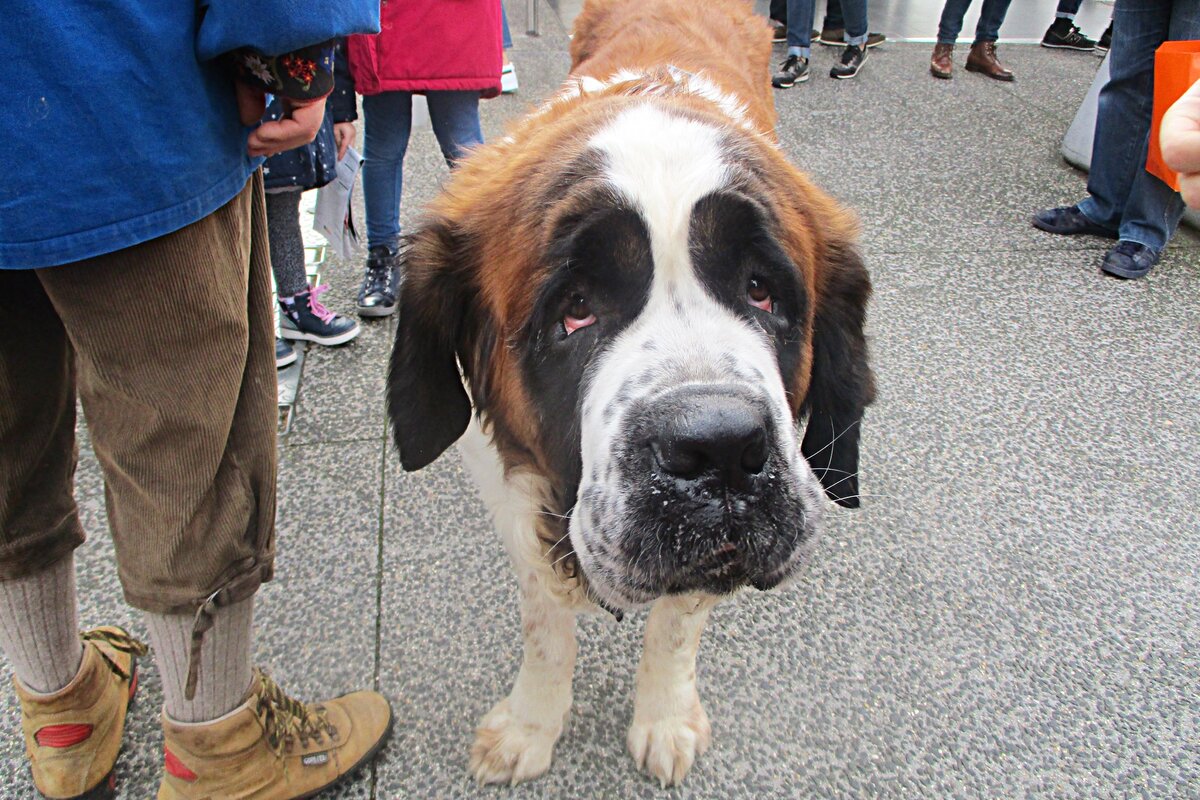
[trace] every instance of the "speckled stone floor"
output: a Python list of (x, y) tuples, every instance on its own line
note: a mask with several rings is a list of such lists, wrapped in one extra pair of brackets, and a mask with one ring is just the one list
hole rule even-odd
[[(1062, 240), (1031, 229), (1030, 212), (1082, 196), (1085, 177), (1061, 162), (1058, 145), (1100, 62), (1095, 56), (1001, 45), (1019, 79), (1009, 86), (964, 73), (945, 83), (927, 75), (928, 45), (885, 44), (852, 82), (824, 78), (836, 51), (818, 47), (812, 81), (776, 95), (784, 148), (823, 186), (858, 210), (876, 291), (868, 322), (881, 395), (864, 423), (863, 510), (835, 512), (803, 580), (786, 592), (745, 594), (717, 608), (703, 645), (698, 672), (715, 739), (681, 788), (665, 792), (636, 772), (623, 747), (643, 618), (583, 621), (573, 716), (548, 776), (517, 788), (476, 789), (465, 772), (474, 723), (508, 688), (520, 656), (515, 586), (486, 516), (454, 453), (417, 474), (403, 474), (387, 441), (381, 391), (394, 322), (369, 322), (355, 343), (307, 358), (293, 431), (281, 444), (278, 578), (259, 595), (256, 658), (302, 698), (374, 686), (393, 698), (398, 716), (395, 736), (381, 757), (331, 798), (1200, 798), (1200, 511), (1200, 237), (1183, 230), (1148, 279), (1126, 284), (1100, 276), (1101, 240)], [(84, 446), (77, 485), (89, 542), (78, 554), (84, 624), (118, 621), (144, 634), (142, 620), (122, 605), (104, 519), (100, 470)], [(482, 104), (490, 137), (554, 88), (567, 70), (565, 26), (546, 8), (541, 38), (515, 37), (521, 92)], [(149, 662), (120, 765), (121, 798), (152, 798), (161, 761), (159, 674)], [(0, 797), (31, 799), (12, 693), (0, 693)], [(409, 150), (403, 218), (409, 220), (447, 174), (431, 134), (419, 133)], [(325, 270), (335, 310), (351, 308), (359, 265), (334, 262)]]

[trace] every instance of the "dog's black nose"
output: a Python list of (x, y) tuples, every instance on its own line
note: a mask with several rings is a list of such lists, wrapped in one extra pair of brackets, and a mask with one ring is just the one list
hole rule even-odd
[(739, 395), (710, 391), (684, 390), (674, 393), (650, 445), (657, 465), (662, 472), (686, 481), (699, 481), (717, 477), (733, 489), (745, 490), (754, 476), (762, 472), (769, 456), (767, 421), (762, 410)]

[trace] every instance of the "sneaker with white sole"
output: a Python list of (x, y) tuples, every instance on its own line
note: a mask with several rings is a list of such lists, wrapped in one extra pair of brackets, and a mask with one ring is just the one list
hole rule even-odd
[(780, 70), (772, 75), (772, 87), (779, 89), (790, 88), (796, 84), (807, 81), (810, 76), (809, 59), (798, 55), (789, 55), (781, 66)]
[(294, 363), (298, 357), (294, 347), (290, 342), (280, 338), (275, 338), (275, 356), (277, 369), (281, 369)]
[(319, 295), (329, 289), (328, 285), (320, 285), (299, 293), (289, 300), (280, 297), (280, 332), (283, 339), (308, 341), (327, 346), (339, 345), (351, 341), (359, 335), (361, 328), (357, 321), (330, 311), (319, 302)]
[(847, 79), (855, 77), (859, 72), (868, 55), (867, 48), (856, 45), (847, 45), (842, 54), (838, 64), (836, 64), (831, 68), (830, 77), (837, 79)]

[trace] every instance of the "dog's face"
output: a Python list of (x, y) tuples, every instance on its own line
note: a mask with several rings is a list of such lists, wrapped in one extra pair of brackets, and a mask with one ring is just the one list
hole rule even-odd
[[(411, 246), (390, 383), (390, 408), (403, 464), (413, 470), (431, 461), (461, 434), (470, 410), (453, 363), (456, 355), (508, 469), (533, 469), (551, 484), (556, 507), (545, 510), (568, 517), (569, 545), (596, 599), (621, 608), (680, 592), (726, 593), (746, 584), (768, 589), (792, 575), (815, 530), (823, 490), (846, 505), (857, 505), (857, 425), (872, 390), (862, 337), (862, 315), (870, 285), (848, 242), (852, 229), (842, 212), (785, 163), (771, 144), (700, 109), (624, 99), (603, 113), (569, 123), (569, 135), (541, 135), (542, 159), (522, 163), (520, 137), (472, 156)], [(810, 425), (802, 443), (796, 423), (807, 410)]]

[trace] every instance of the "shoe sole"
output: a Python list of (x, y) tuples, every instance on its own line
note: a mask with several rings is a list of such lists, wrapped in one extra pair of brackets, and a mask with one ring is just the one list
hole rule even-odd
[[(115, 800), (117, 783), (116, 768), (116, 760), (114, 766), (100, 781), (97, 785), (79, 795), (68, 798), (51, 798), (39, 791), (39, 795), (47, 800)], [(126, 708), (126, 714), (134, 706), (139, 675), (135, 657), (131, 662), (130, 688)], [(118, 761), (123, 745), (117, 756)]]
[(1120, 238), (1117, 233), (1098, 228), (1092, 229), (1080, 229), (1074, 228), (1068, 229), (1060, 228), (1044, 222), (1036, 217), (1032, 217), (1031, 224), (1037, 229), (1057, 235), (1089, 235), (1116, 240)]
[(782, 89), (792, 88), (794, 86), (798, 83), (803, 83), (808, 81), (811, 74), (807, 73), (803, 76), (792, 81), (785, 83), (777, 83), (772, 81), (773, 88)]
[(853, 72), (845, 74), (838, 74), (831, 71), (830, 76), (832, 78), (842, 80), (849, 79), (853, 78), (857, 76), (861, 70), (861, 66), (853, 71)]
[(289, 355), (281, 359), (276, 358), (276, 363), (277, 369), (281, 369), (295, 363), (298, 358), (298, 354), (293, 350)]
[(323, 786), (307, 793), (290, 798), (287, 800), (310, 800), (336, 785), (349, 778), (374, 759), (390, 738), (394, 728), (395, 714), (389, 705), (389, 719), (386, 729), (374, 745), (349, 769), (341, 775)]
[[(824, 46), (831, 47), (845, 47), (846, 43), (842, 40), (833, 41), (822, 38), (813, 39), (813, 41)], [(867, 49), (872, 49), (886, 43), (886, 38), (878, 41), (869, 41), (865, 44)]]
[(360, 317), (369, 318), (378, 318), (392, 316), (396, 311), (396, 305), (388, 307), (357, 307), (357, 313)]
[(946, 80), (952, 79), (952, 72), (947, 72), (943, 73), (936, 70), (931, 67), (930, 72), (932, 76), (939, 79)]
[(1153, 265), (1144, 269), (1127, 270), (1119, 267), (1115, 267), (1102, 263), (1101, 268), (1102, 273), (1124, 280), (1135, 280), (1144, 277), (1153, 269)]
[(986, 77), (1003, 82), (1013, 82), (1015, 79), (1015, 75), (1010, 75), (1006, 76), (1000, 75), (995, 75), (984, 70), (983, 68), (969, 64), (964, 67), (967, 71), (983, 75)]
[(338, 336), (325, 337), (283, 327), (280, 334), (283, 339), (291, 341), (307, 341), (326, 346), (334, 346), (346, 343), (356, 338), (361, 332), (361, 328), (356, 324), (353, 328)]
[(1094, 45), (1090, 47), (1085, 47), (1062, 44), (1049, 44), (1043, 41), (1040, 46), (1050, 49), (1064, 49), (1073, 50), (1081, 52), (1090, 52), (1096, 49)]

